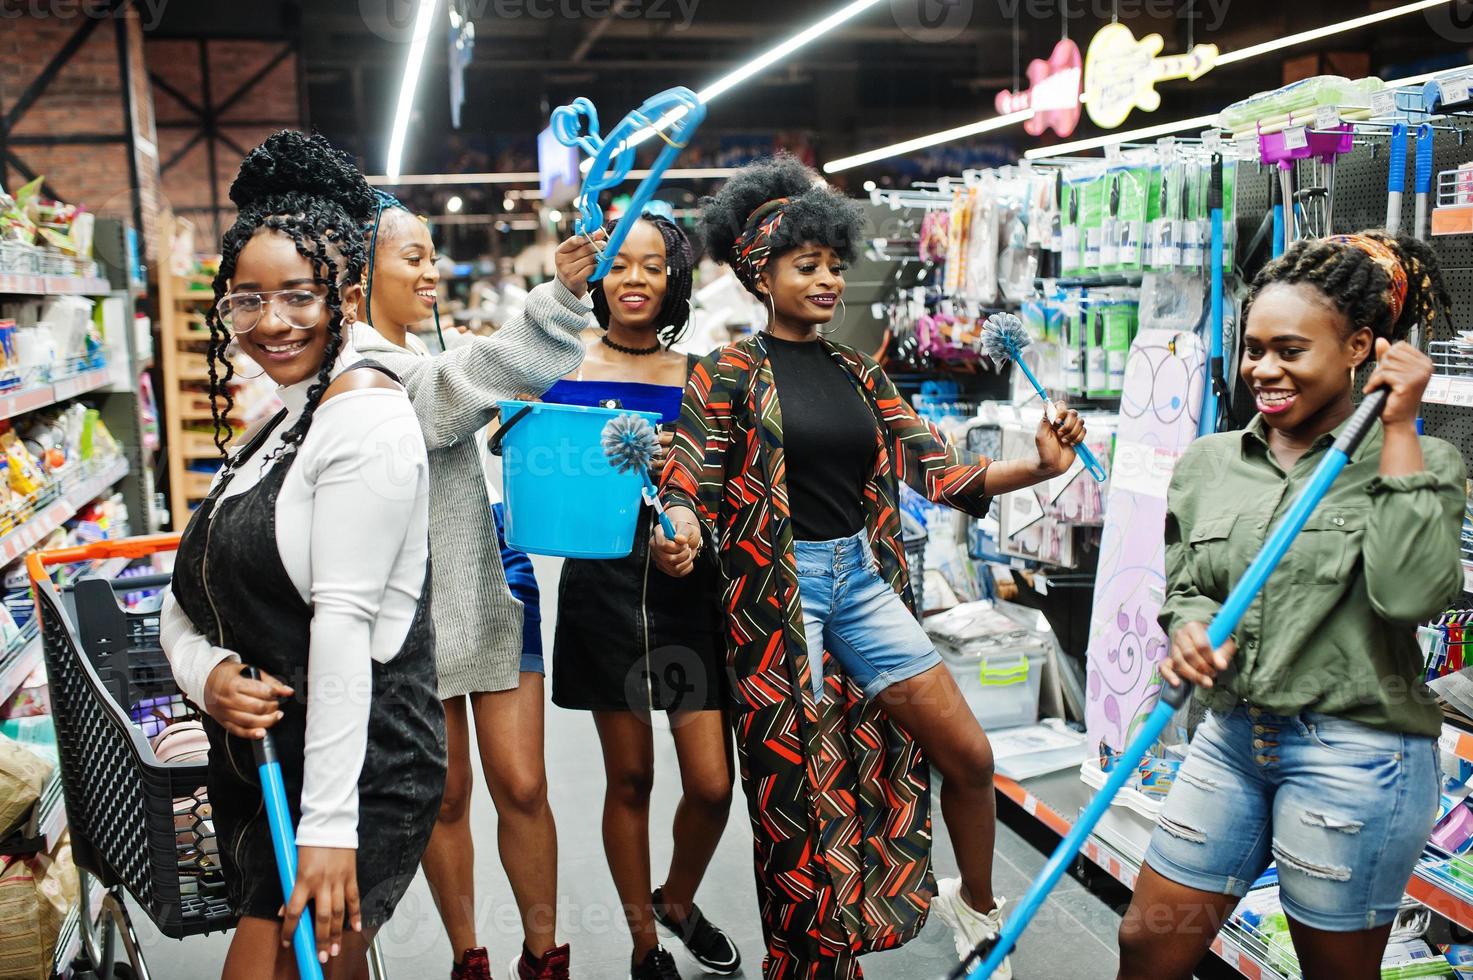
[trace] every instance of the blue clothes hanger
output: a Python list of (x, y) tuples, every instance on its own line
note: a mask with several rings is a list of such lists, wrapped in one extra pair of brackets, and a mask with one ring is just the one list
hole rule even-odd
[[(605, 276), (634, 222), (644, 213), (667, 170), (704, 119), (706, 106), (686, 87), (674, 87), (651, 97), (617, 124), (605, 138), (600, 132), (597, 110), (589, 99), (582, 97), (553, 111), (551, 125), (554, 135), (564, 146), (580, 148), (593, 159), (576, 200), (580, 215), (574, 226), (577, 233), (587, 236), (604, 226), (603, 212), (597, 201), (600, 193), (624, 182), (636, 161), (636, 147), (628, 141), (636, 133), (649, 127), (666, 144), (652, 165), (648, 176), (638, 185), (625, 212), (602, 249), (599, 262), (589, 281), (596, 281)], [(679, 114), (662, 128), (659, 124), (669, 116)]]

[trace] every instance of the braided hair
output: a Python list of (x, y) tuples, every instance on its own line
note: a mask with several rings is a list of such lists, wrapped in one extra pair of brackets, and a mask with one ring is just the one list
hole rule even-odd
[[(666, 290), (656, 325), (656, 332), (661, 345), (668, 349), (683, 337), (689, 326), (689, 303), (692, 294), (694, 271), (694, 253), (689, 239), (675, 223), (665, 216), (647, 212), (638, 219), (651, 225), (659, 231), (665, 247), (667, 270)], [(610, 322), (610, 306), (603, 288), (603, 279), (592, 284), (590, 291), (595, 318), (602, 329), (607, 330)], [(605, 229), (611, 235), (614, 226), (611, 222)]]
[(1357, 233), (1389, 248), (1405, 271), (1407, 280), (1406, 295), (1398, 317), (1391, 299), (1392, 280), (1385, 268), (1363, 249), (1336, 239), (1312, 239), (1295, 242), (1282, 256), (1265, 266), (1253, 281), (1244, 310), (1244, 318), (1261, 291), (1270, 285), (1306, 283), (1315, 287), (1350, 322), (1351, 332), (1368, 327), (1375, 337), (1395, 342), (1406, 338), (1414, 324), (1424, 324), (1424, 336), (1430, 337), (1436, 316), (1450, 307), (1450, 298), (1436, 255), (1428, 244), (1414, 237), (1374, 230)]
[[(262, 230), (289, 236), (326, 291), (328, 343), (301, 417), (282, 438), (280, 451), (294, 451), (310, 426), (315, 410), (331, 380), (331, 370), (343, 346), (341, 286), (362, 279), (366, 248), (360, 229), (372, 216), (375, 203), (372, 191), (347, 156), (334, 149), (322, 136), (283, 131), (273, 134), (246, 156), (230, 189), (230, 198), (238, 209), (238, 218), (223, 237), (220, 267), (213, 283), (216, 305), (228, 291), (242, 248)], [(223, 457), (233, 430), (228, 420), (234, 404), (229, 385), (236, 372), (227, 352), (233, 338), (213, 305), (205, 316), (210, 332), (208, 361), (214, 440)]]
[(761, 300), (756, 277), (745, 273), (737, 253), (753, 218), (762, 207), (784, 198), (782, 219), (765, 238), (771, 260), (808, 242), (832, 248), (844, 262), (854, 262), (863, 233), (863, 215), (858, 205), (827, 186), (817, 173), (790, 155), (782, 154), (750, 164), (728, 179), (715, 196), (703, 198), (699, 232), (709, 256), (734, 266), (744, 287)]

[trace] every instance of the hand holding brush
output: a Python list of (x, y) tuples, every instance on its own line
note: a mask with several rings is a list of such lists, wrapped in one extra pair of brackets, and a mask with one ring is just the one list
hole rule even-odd
[(637, 415), (625, 414), (610, 419), (603, 428), (601, 441), (603, 450), (610, 463), (618, 472), (637, 472), (644, 481), (643, 500), (655, 510), (666, 538), (672, 541), (676, 539), (676, 532), (659, 499), (649, 472), (660, 447), (660, 441), (654, 429), (647, 420)]
[[(1048, 397), (1043, 387), (1022, 359), (1022, 351), (1032, 342), (1018, 316), (1009, 313), (991, 314), (983, 326), (980, 342), (983, 352), (1000, 367), (1011, 360), (1018, 366), (1043, 401), (1048, 419), (1057, 429), (1061, 422), (1056, 416), (1055, 407)], [(1092, 477), (1099, 483), (1106, 482), (1106, 472), (1090, 449), (1081, 442), (1072, 447)], [(1040, 453), (1046, 450), (1040, 441)]]

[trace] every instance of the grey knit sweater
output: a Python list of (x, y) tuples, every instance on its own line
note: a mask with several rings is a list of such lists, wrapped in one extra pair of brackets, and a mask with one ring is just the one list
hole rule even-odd
[(499, 399), (540, 394), (580, 364), (583, 354), (579, 336), (587, 321), (587, 307), (557, 280), (531, 290), (524, 313), (489, 337), (461, 343), (439, 356), (427, 357), (394, 345), (365, 323), (354, 325), (353, 344), (359, 353), (397, 373), (405, 384), (422, 427), (430, 461), (430, 540), (433, 569), (433, 616), (440, 698), (447, 699), (470, 693), (508, 690), (518, 685), (523, 609), (507, 585), (475, 435), (496, 417)]

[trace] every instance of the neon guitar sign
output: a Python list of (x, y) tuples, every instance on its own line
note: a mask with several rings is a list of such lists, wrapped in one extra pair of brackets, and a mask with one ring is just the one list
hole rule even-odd
[(994, 106), (1001, 115), (1032, 109), (1034, 114), (1022, 124), (1028, 135), (1039, 136), (1050, 127), (1059, 137), (1068, 137), (1074, 132), (1081, 115), (1079, 95), (1083, 62), (1078, 46), (1071, 40), (1063, 39), (1056, 44), (1048, 59), (1034, 59), (1029, 63), (1026, 73), (1030, 86), (1022, 92), (1004, 91), (997, 93)]
[(1084, 62), (1083, 85), (1086, 108), (1091, 120), (1101, 128), (1115, 128), (1121, 125), (1135, 107), (1151, 112), (1160, 106), (1160, 98), (1153, 88), (1157, 82), (1178, 78), (1197, 79), (1215, 67), (1218, 51), (1214, 44), (1198, 44), (1185, 54), (1158, 58), (1164, 42), (1160, 34), (1150, 34), (1138, 40), (1124, 24), (1114, 23), (1103, 27), (1091, 41)]
[(636, 160), (636, 146), (630, 141), (640, 130), (651, 129), (666, 144), (652, 165), (650, 171), (631, 196), (631, 202), (606, 242), (590, 282), (601, 279), (608, 271), (628, 233), (649, 204), (663, 176), (705, 117), (706, 107), (691, 89), (677, 86), (651, 97), (631, 112), (604, 137), (600, 133), (597, 111), (591, 100), (581, 97), (553, 111), (550, 125), (555, 137), (565, 146), (580, 148), (593, 159), (576, 201), (580, 216), (574, 227), (580, 235), (590, 235), (604, 225), (604, 216), (598, 201), (600, 193), (618, 186), (626, 179)]

